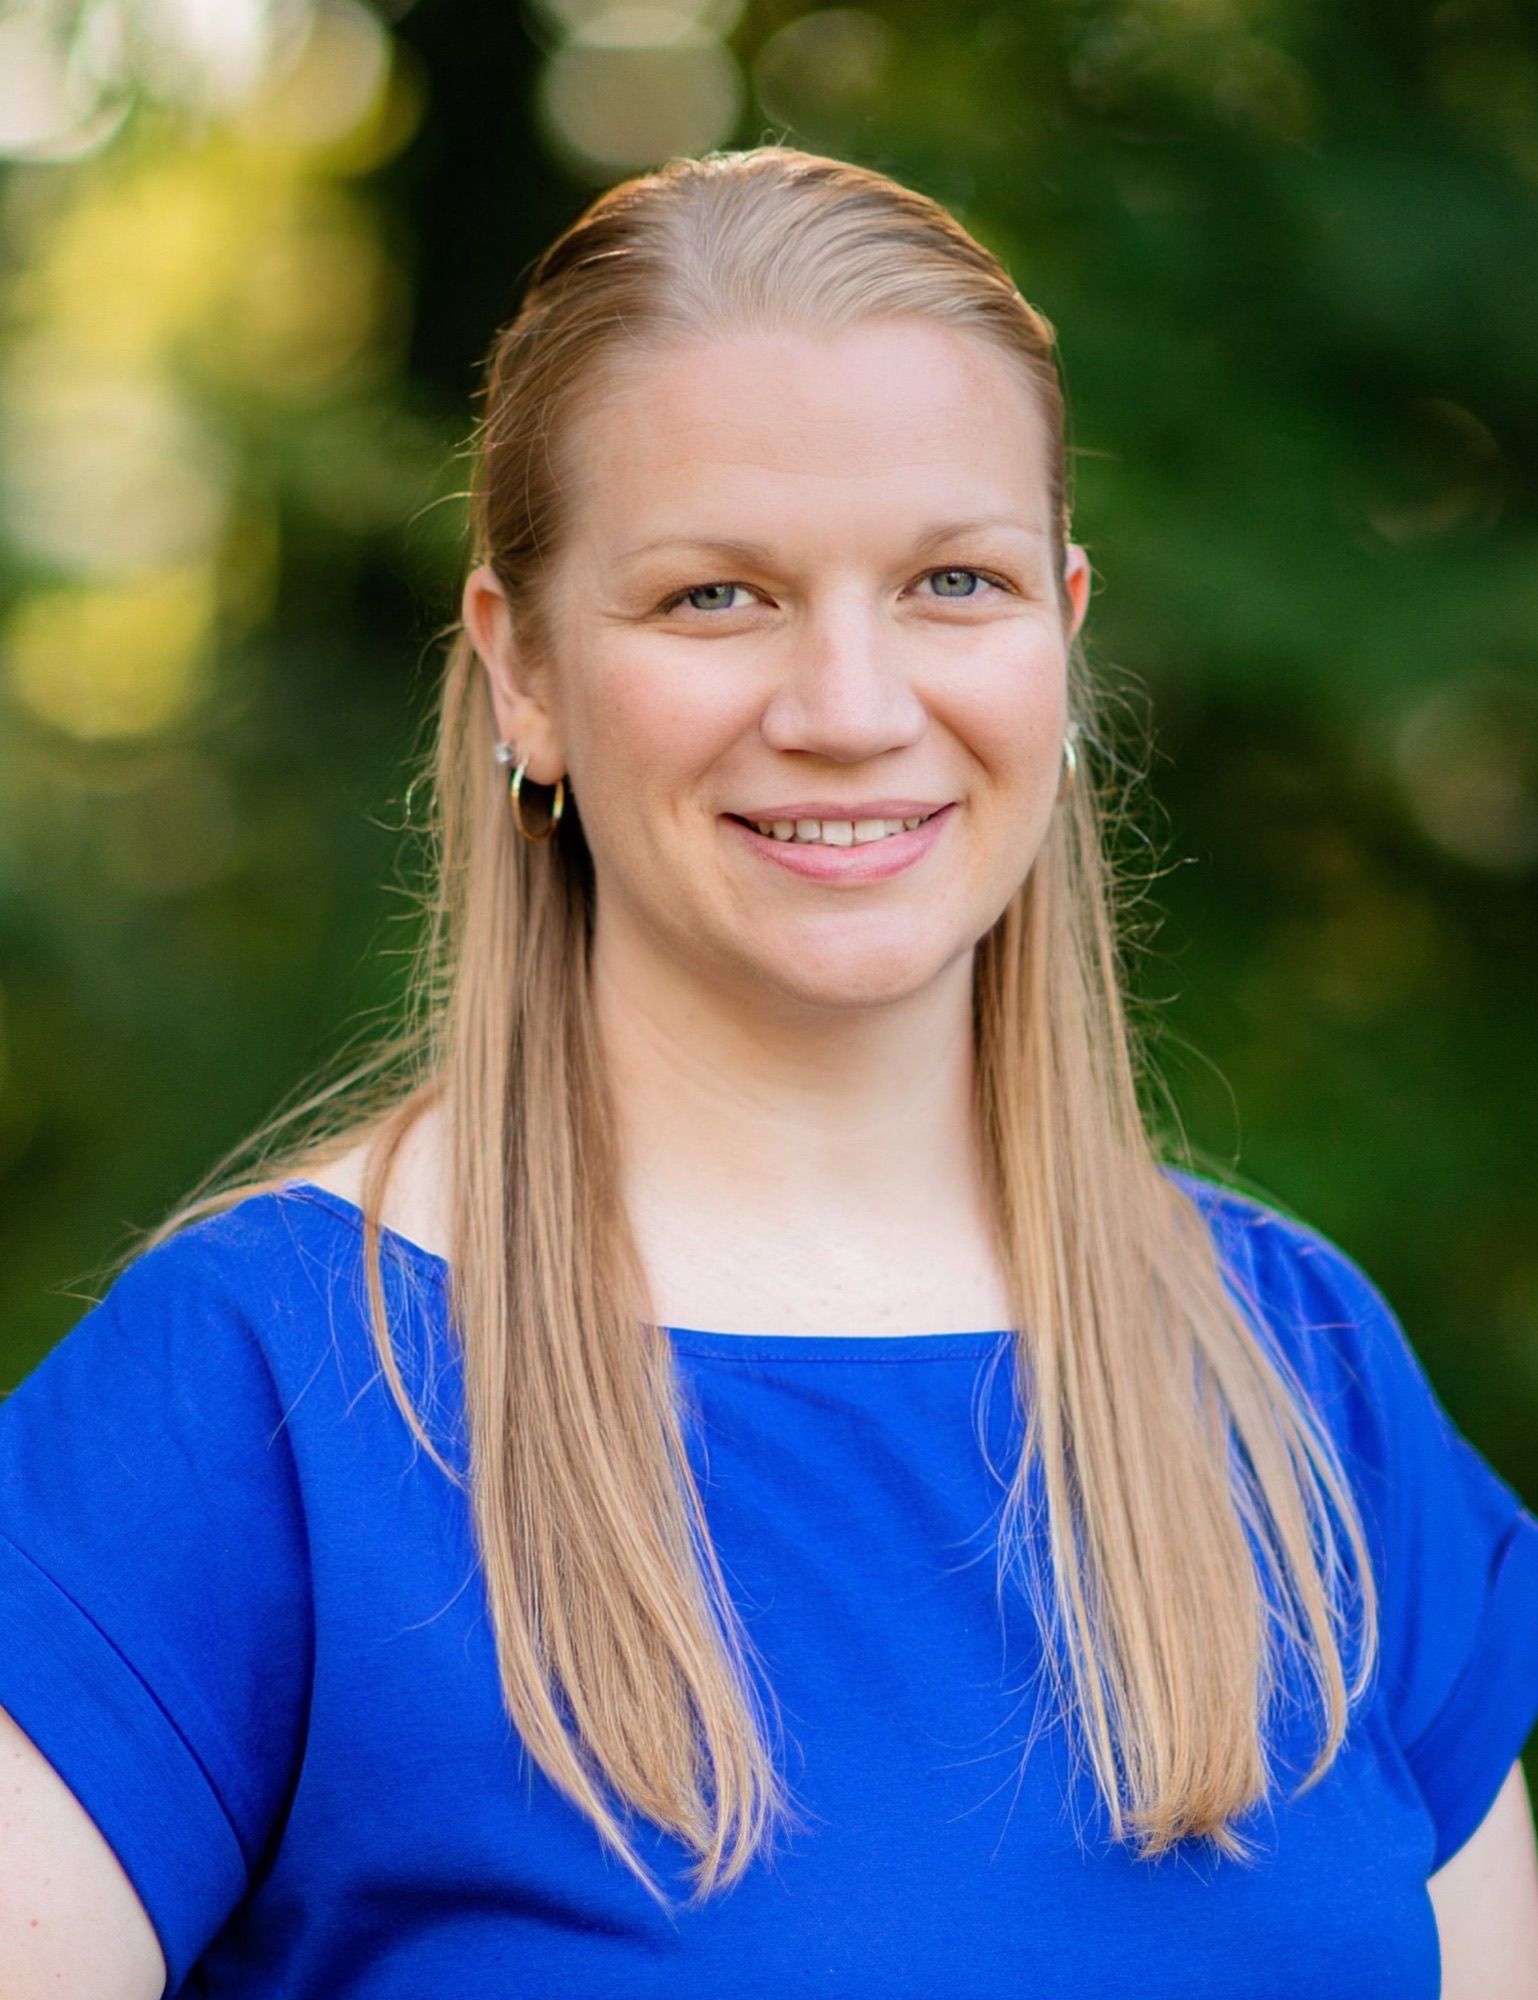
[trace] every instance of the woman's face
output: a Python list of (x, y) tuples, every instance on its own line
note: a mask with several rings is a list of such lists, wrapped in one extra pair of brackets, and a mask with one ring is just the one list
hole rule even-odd
[(498, 723), (541, 784), (565, 773), (593, 855), (597, 888), (596, 952), (608, 968), (669, 973), (752, 1000), (838, 1008), (899, 1001), (965, 964), (1031, 868), (1049, 825), (1061, 777), (1068, 647), (1088, 604), (1088, 559), (1071, 545), (1064, 577), (1073, 615), (1065, 626), (1052, 559), (1044, 439), (1032, 392), (1020, 371), (984, 340), (915, 318), (871, 323), (825, 335), (787, 330), (715, 334), (629, 364), (584, 411), (567, 440), (569, 536), (552, 574), (547, 648), (541, 660), (521, 658), (506, 601), (488, 568), (466, 586), (466, 622), (491, 675)]

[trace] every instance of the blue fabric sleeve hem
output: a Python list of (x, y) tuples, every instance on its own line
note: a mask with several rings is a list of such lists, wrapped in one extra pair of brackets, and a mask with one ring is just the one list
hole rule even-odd
[(1438, 1829), (1432, 1872), (1443, 1866), (1478, 1829), (1538, 1718), (1538, 1520), (1525, 1512), (1517, 1516), (1493, 1570), (1478, 1650), (1435, 1722), (1404, 1754)]
[(244, 1891), (247, 1873), (236, 1835), (198, 1760), (147, 1686), (91, 1619), (21, 1549), (0, 1536), (0, 1600), (6, 1608), (6, 1644), (0, 1648), (0, 1703), (69, 1787), (114, 1851), (150, 1918), (167, 1964), (167, 1993), (176, 1993), (213, 1932)]

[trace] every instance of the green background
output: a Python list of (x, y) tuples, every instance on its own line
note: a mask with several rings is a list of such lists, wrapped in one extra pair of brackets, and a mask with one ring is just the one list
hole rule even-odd
[(1138, 1016), (1165, 1089), (1154, 1113), (1212, 1163), (1300, 1211), (1357, 1257), (1394, 1303), (1454, 1420), (1530, 1502), (1538, 1495), (1538, 707), (1538, 57), (1530, 15), (1503, 1), (1073, 0), (808, 11), (764, 0), (624, 11), (571, 0), (531, 13), (430, 0), (380, 13), (337, 0), (247, 88), (216, 93), (142, 46), (104, 88), (107, 137), (0, 167), (0, 1376), (15, 1382), (95, 1297), (94, 1271), (312, 1074), (390, 1019), (415, 931), (406, 791), (462, 566), (464, 455), (479, 361), (535, 253), (599, 186), (670, 151), (779, 138), (881, 166), (939, 197), (1000, 254), (1059, 333), (1072, 422), (1076, 533), (1097, 569), (1088, 644), (1149, 775), (1124, 843)]

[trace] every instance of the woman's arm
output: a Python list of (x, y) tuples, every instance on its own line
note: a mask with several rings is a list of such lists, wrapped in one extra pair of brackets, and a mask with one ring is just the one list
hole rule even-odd
[(1428, 1882), (1441, 1940), (1444, 2000), (1538, 2000), (1538, 1844), (1521, 1762), (1514, 1763), (1491, 1809), (1470, 1839)]
[(0, 1993), (13, 2000), (162, 2000), (167, 1971), (158, 1941), (142, 1905), (110, 1846), (53, 1768), (5, 1711), (0, 1709)]

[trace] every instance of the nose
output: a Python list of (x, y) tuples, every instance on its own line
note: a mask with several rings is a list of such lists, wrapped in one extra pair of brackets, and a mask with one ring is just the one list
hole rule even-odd
[(914, 744), (923, 734), (928, 714), (903, 665), (903, 636), (885, 625), (876, 607), (847, 599), (812, 611), (787, 637), (786, 667), (761, 716), (760, 731), (774, 750), (814, 754), (839, 763), (854, 763)]

